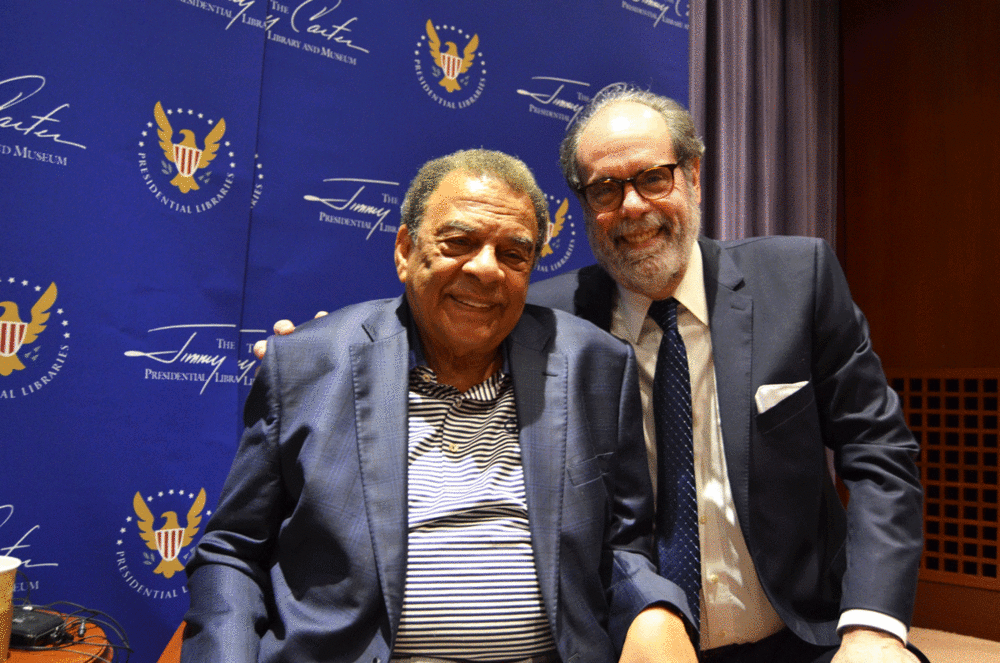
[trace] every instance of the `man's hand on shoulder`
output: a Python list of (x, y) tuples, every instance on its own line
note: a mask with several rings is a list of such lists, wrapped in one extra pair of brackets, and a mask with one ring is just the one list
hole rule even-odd
[(844, 631), (841, 645), (831, 663), (919, 663), (918, 657), (906, 649), (902, 642), (890, 634), (874, 629), (862, 627), (851, 627)]
[(619, 663), (697, 663), (697, 655), (681, 617), (664, 606), (652, 606), (642, 611), (633, 621), (628, 630)]
[[(276, 322), (273, 327), (273, 330), (276, 335), (288, 335), (295, 331), (295, 326), (290, 320), (284, 319)], [(266, 352), (266, 340), (256, 341), (253, 347), (253, 352), (258, 360), (262, 360)], [(325, 311), (320, 311), (313, 317), (319, 318), (329, 314)]]

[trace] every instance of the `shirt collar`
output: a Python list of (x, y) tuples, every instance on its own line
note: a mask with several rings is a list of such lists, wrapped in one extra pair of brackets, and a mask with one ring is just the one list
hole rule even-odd
[[(707, 327), (709, 323), (704, 281), (703, 263), (700, 245), (696, 242), (692, 250), (687, 269), (674, 295), (679, 303)], [(618, 283), (617, 288), (617, 300), (626, 340), (633, 343), (637, 342), (652, 301), (649, 297), (626, 289)]]

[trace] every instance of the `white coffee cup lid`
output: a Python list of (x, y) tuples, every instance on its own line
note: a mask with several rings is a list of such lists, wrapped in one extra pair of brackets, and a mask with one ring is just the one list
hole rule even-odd
[(0, 556), (0, 573), (4, 573), (16, 569), (21, 565), (22, 561), (18, 558), (5, 556)]

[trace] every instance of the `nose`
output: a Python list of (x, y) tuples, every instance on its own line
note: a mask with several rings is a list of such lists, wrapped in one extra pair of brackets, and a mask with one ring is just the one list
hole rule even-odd
[(496, 255), (496, 248), (489, 244), (484, 244), (465, 264), (465, 271), (474, 275), (482, 281), (494, 281), (503, 278), (504, 274)]
[(638, 192), (632, 183), (626, 182), (623, 186), (623, 196), (620, 208), (623, 215), (630, 217), (635, 217), (640, 216), (649, 210), (649, 202), (643, 197)]

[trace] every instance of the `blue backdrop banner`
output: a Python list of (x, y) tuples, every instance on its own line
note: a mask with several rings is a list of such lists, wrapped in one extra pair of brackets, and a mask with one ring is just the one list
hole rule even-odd
[(106, 612), (123, 624), (138, 663), (154, 662), (188, 608), (184, 567), (218, 498), (241, 432), (241, 409), (257, 366), (250, 348), (280, 318), (305, 319), (318, 310), (402, 292), (391, 260), (405, 187), (424, 161), (458, 149), (481, 146), (514, 154), (530, 164), (550, 203), (555, 227), (534, 275), (537, 280), (591, 263), (580, 207), (561, 179), (556, 146), (580, 106), (604, 86), (624, 80), (687, 101), (687, 0), (597, 0), (485, 3), (355, 0), (183, 0), (113, 1), (8, 0), (0, 5), (0, 214), (2, 233), (0, 256), (0, 552), (25, 560), (14, 596), (40, 604), (67, 600)]

